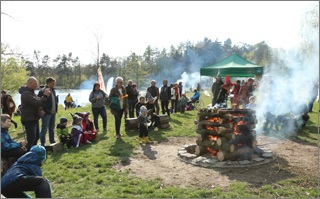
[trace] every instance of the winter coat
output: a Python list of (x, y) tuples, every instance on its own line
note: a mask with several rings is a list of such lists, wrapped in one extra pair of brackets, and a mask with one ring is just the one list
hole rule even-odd
[(170, 87), (166, 85), (167, 86), (163, 86), (161, 87), (160, 96), (160, 100), (163, 101), (169, 101), (171, 97), (171, 91)]
[(9, 134), (8, 133), (8, 129), (2, 128), (1, 129), (1, 152), (16, 148), (18, 148), (22, 147), (21, 141), (20, 143), (18, 143), (12, 140)]
[(60, 135), (65, 135), (66, 137), (70, 135), (68, 131), (68, 128), (63, 124), (59, 124), (56, 126), (57, 132), (58, 137), (62, 136)]
[[(89, 100), (92, 104), (92, 108), (99, 108), (104, 107), (106, 101), (108, 96), (107, 95), (104, 91), (100, 90), (98, 91), (94, 90), (96, 91), (91, 92), (89, 98)], [(96, 99), (99, 95), (100, 97), (100, 99)]]
[[(49, 89), (51, 90), (51, 94), (48, 98), (46, 102), (45, 101), (43, 105), (42, 106), (42, 110), (48, 114), (53, 113), (51, 112), (52, 106), (52, 101), (53, 99), (51, 95), (55, 96), (54, 97), (55, 109), (55, 114), (58, 110), (58, 99), (56, 95), (55, 89)], [(42, 97), (44, 94), (45, 89), (49, 87), (45, 86), (44, 88), (40, 89), (40, 91), (38, 93), (38, 97)]]
[(195, 92), (193, 96), (190, 98), (195, 101), (198, 100), (199, 100), (200, 94), (200, 92), (198, 91), (196, 92)]
[(128, 100), (134, 100), (134, 93), (133, 89), (131, 85), (127, 85), (125, 88), (126, 90), (127, 95), (128, 93)]
[(175, 87), (172, 87), (171, 90), (171, 100), (180, 100), (179, 89), (180, 88), (176, 88), (178, 89), (177, 97), (176, 99)]
[(16, 105), (14, 101), (13, 100), (12, 96), (8, 95), (4, 96), (6, 97), (1, 97), (1, 104), (3, 107), (2, 113), (7, 113), (11, 116), (14, 112), (16, 108)]
[(180, 106), (185, 107), (186, 106), (188, 101), (187, 98), (183, 97), (184, 98), (181, 98), (179, 102), (180, 102)]
[(5, 189), (5, 188), (24, 176), (42, 176), (41, 164), (42, 160), (40, 158), (36, 153), (32, 152), (29, 152), (19, 158), (9, 169), (4, 175), (1, 180), (1, 191)]
[[(118, 100), (118, 98), (120, 95), (120, 93), (117, 87), (116, 86), (112, 88), (110, 92), (110, 96), (109, 94), (110, 100), (112, 97), (116, 97)], [(129, 98), (125, 97), (123, 99), (123, 108), (124, 110), (128, 108), (128, 99)], [(122, 93), (124, 97), (127, 93), (126, 94), (126, 90), (122, 85)], [(112, 113), (112, 110), (111, 111)]]
[(41, 115), (41, 107), (47, 99), (48, 97), (45, 95), (41, 96), (43, 97), (39, 97), (33, 92), (35, 91), (25, 86), (21, 86), (23, 87), (20, 87), (19, 92), (21, 95), (21, 104), (20, 108), (21, 114), (21, 120), (22, 122), (29, 121), (37, 121), (40, 119)]
[(157, 97), (157, 98), (156, 102), (158, 100), (160, 96), (159, 92), (159, 88), (157, 87), (153, 87), (151, 86), (147, 88), (147, 94), (149, 92), (152, 96), (153, 97)]
[(216, 100), (217, 100), (217, 98), (219, 94), (220, 89), (223, 84), (222, 80), (221, 82), (217, 82), (217, 81), (212, 84), (212, 89), (213, 99)]

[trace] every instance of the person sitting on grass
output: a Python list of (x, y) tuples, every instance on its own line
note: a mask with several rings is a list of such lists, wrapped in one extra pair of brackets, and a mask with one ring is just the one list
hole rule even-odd
[(141, 96), (139, 99), (139, 100), (138, 104), (137, 102), (135, 106), (136, 110), (136, 112), (137, 118), (140, 114), (140, 110), (141, 106), (145, 106), (148, 104), (146, 103), (145, 102), (145, 97)]
[(73, 147), (75, 148), (79, 147), (81, 143), (84, 144), (91, 144), (91, 142), (86, 138), (88, 138), (86, 134), (88, 134), (88, 132), (83, 129), (82, 122), (83, 119), (80, 116), (71, 114), (73, 117), (73, 124), (72, 128), (71, 133), (73, 140)]
[(87, 140), (91, 141), (91, 142), (96, 140), (97, 135), (97, 131), (94, 128), (94, 124), (91, 118), (89, 118), (89, 116), (90, 112), (86, 112), (84, 113), (75, 113), (79, 116), (83, 118), (82, 125), (83, 129), (88, 133), (86, 134), (85, 135)]
[(181, 95), (181, 99), (179, 100), (180, 108), (180, 112), (183, 113), (185, 112), (186, 107), (188, 103), (188, 101), (184, 93)]
[(139, 132), (139, 137), (138, 142), (141, 143), (142, 141), (143, 136), (145, 138), (145, 142), (148, 143), (149, 143), (148, 134), (148, 128), (150, 121), (148, 121), (148, 119), (147, 115), (148, 111), (146, 107), (145, 106), (141, 106), (140, 111), (141, 109), (141, 112), (138, 118), (139, 130), (140, 134)]
[(28, 141), (24, 140), (21, 142), (16, 142), (12, 140), (9, 134), (9, 132), (8, 130), (11, 125), (11, 117), (7, 114), (1, 114), (1, 157), (4, 158), (9, 158), (13, 157), (16, 159), (20, 157), (26, 153), (27, 151), (26, 144), (27, 146), (27, 142)]
[(34, 191), (36, 198), (52, 198), (52, 191), (50, 181), (46, 178), (42, 176), (42, 172), (41, 167), (46, 159), (46, 150), (43, 146), (37, 145), (31, 146), (30, 152), (28, 152), (19, 158), (4, 175), (1, 179), (1, 194), (8, 198), (30, 198), (32, 197), (25, 192), (28, 191)]
[(65, 117), (61, 118), (60, 117), (60, 122), (56, 127), (58, 136), (60, 140), (63, 144), (63, 146), (66, 144), (68, 148), (69, 149), (70, 149), (72, 145), (73, 147), (73, 138), (72, 140), (71, 135), (68, 131), (67, 124), (68, 121), (67, 118), (63, 118)]

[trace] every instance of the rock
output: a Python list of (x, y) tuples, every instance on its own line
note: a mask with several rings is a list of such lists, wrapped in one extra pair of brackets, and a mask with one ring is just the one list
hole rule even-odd
[(252, 162), (248, 160), (243, 160), (238, 162), (240, 163), (238, 164), (243, 165), (250, 164)]
[(264, 158), (257, 158), (253, 159), (253, 161), (258, 162), (264, 161)]
[(266, 152), (262, 154), (262, 157), (267, 158), (272, 158), (273, 155), (272, 152)]

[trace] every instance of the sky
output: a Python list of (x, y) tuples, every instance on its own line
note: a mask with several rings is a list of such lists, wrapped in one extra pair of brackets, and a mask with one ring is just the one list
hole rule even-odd
[(201, 41), (206, 37), (213, 40), (217, 39), (222, 42), (230, 38), (233, 44), (247, 43), (252, 45), (265, 40), (271, 47), (288, 49), (298, 46), (302, 15), (311, 5), (319, 4), (318, 0), (313, 2), (299, 1), (240, 1), (234, 2), (228, 1), (146, 1), (23, 1), (1, 1), (1, 11), (11, 15), (14, 19), (1, 14), (1, 41), (22, 52), (31, 58), (34, 50), (41, 50), (41, 56), (48, 55), (52, 60), (59, 55), (72, 53), (74, 57), (79, 57), (81, 64), (94, 63), (96, 51), (96, 39), (94, 34), (101, 36), (100, 47), (100, 54), (105, 53), (114, 58), (128, 56), (133, 52), (141, 56), (148, 45), (161, 49), (165, 48), (169, 49), (171, 45), (177, 46), (182, 42), (188, 41), (195, 43)]

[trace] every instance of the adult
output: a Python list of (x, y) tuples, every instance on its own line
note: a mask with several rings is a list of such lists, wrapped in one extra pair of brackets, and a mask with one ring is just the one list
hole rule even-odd
[(214, 106), (217, 102), (217, 100), (219, 93), (220, 90), (222, 85), (223, 85), (223, 83), (220, 75), (216, 77), (216, 80), (212, 85), (211, 89), (213, 97), (212, 100), (212, 105), (210, 106)]
[[(13, 114), (16, 108), (16, 105), (11, 95), (8, 95), (6, 91), (4, 90), (2, 90), (1, 93), (1, 105), (2, 113), (4, 114), (8, 114), (12, 119), (12, 114)], [(15, 121), (11, 120), (11, 123), (13, 123), (15, 127), (16, 129), (17, 127), (17, 123)]]
[(174, 109), (174, 113), (177, 113), (178, 109), (178, 103), (180, 99), (179, 90), (178, 83), (174, 83), (173, 87), (171, 89), (171, 96), (172, 108), (171, 112), (172, 114)]
[(200, 83), (197, 83), (197, 89), (196, 87), (197, 91), (201, 92), (199, 91), (201, 91), (201, 87)]
[(23, 86), (19, 88), (19, 92), (21, 95), (21, 104), (20, 108), (21, 114), (21, 123), (24, 125), (26, 133), (27, 141), (28, 142), (26, 146), (28, 151), (29, 151), (32, 145), (37, 145), (37, 143), (39, 139), (39, 120), (42, 115), (41, 114), (43, 113), (41, 108), (50, 96), (51, 93), (48, 87), (44, 90), (44, 94), (42, 97), (38, 97), (35, 93), (35, 90), (38, 86), (38, 82), (36, 78), (34, 77), (29, 77), (27, 81), (26, 86)]
[[(226, 80), (224, 84), (220, 86), (220, 90), (218, 94), (216, 103), (221, 104), (221, 103), (225, 103), (231, 88), (233, 85), (230, 80), (229, 76), (226, 76)], [(226, 104), (227, 106), (227, 103)]]
[(165, 80), (163, 80), (163, 86), (161, 87), (160, 96), (161, 105), (162, 113), (163, 114), (167, 113), (167, 114), (170, 118), (170, 112), (169, 108), (168, 108), (171, 96), (171, 91), (169, 85), (168, 87), (168, 82), (165, 78)]
[(253, 95), (253, 84), (254, 80), (251, 78), (249, 78), (245, 84), (245, 85), (242, 86), (239, 92), (239, 100), (241, 101), (238, 101), (242, 104), (242, 108), (244, 109), (246, 108), (246, 104), (250, 103), (249, 102), (249, 97)]
[[(128, 83), (126, 87), (125, 87), (127, 95), (128, 95), (128, 106), (129, 118), (133, 118), (134, 116), (134, 107), (135, 103), (134, 103), (135, 101), (133, 91), (132, 84), (133, 84), (132, 80), (128, 80), (128, 82), (126, 83)], [(127, 113), (125, 113), (125, 118), (127, 118)]]
[[(147, 93), (149, 92), (153, 98), (157, 97), (154, 104), (156, 109), (157, 114), (159, 115), (160, 108), (159, 105), (158, 101), (160, 96), (159, 92), (159, 88), (154, 85), (156, 85), (156, 81), (154, 80), (151, 81), (151, 86), (147, 88)], [(147, 96), (146, 97), (147, 99)]]
[(111, 113), (114, 115), (115, 121), (116, 138), (118, 139), (121, 138), (120, 129), (122, 117), (124, 112), (128, 112), (128, 100), (126, 91), (123, 85), (123, 78), (121, 77), (117, 77), (116, 80), (116, 86), (111, 89), (110, 91), (110, 95), (109, 95), (111, 103), (110, 106)]
[(46, 159), (46, 149), (42, 146), (36, 145), (31, 148), (30, 152), (27, 153), (19, 158), (10, 168), (4, 175), (1, 179), (1, 194), (8, 198), (31, 198), (25, 191), (34, 191), (36, 198), (51, 198), (52, 196), (51, 186), (49, 180), (42, 176), (41, 166)]
[(234, 108), (238, 109), (239, 107), (239, 92), (241, 87), (240, 83), (241, 85), (241, 81), (239, 80), (237, 80), (235, 86), (234, 84), (234, 88), (233, 91), (232, 91), (234, 95), (233, 98), (232, 102), (233, 104)]
[(178, 86), (179, 90), (179, 96), (181, 99), (182, 91), (183, 87), (182, 82), (179, 82)]
[(72, 97), (71, 96), (69, 92), (65, 99), (65, 110), (71, 108), (72, 108), (72, 106), (73, 102), (74, 102)]
[(40, 134), (40, 141), (42, 146), (45, 146), (46, 140), (46, 135), (47, 129), (49, 132), (49, 140), (50, 144), (51, 144), (55, 143), (54, 134), (55, 123), (57, 110), (58, 110), (58, 99), (56, 95), (55, 88), (54, 88), (56, 80), (52, 77), (48, 77), (46, 80), (46, 86), (39, 90), (38, 95), (38, 97), (42, 97), (44, 95), (45, 89), (49, 89), (51, 93), (51, 94), (47, 100), (43, 105), (42, 108), (42, 115), (41, 119), (42, 123)]
[(191, 100), (187, 102), (187, 105), (191, 105), (189, 104), (194, 103), (198, 100), (199, 100), (200, 96), (200, 92), (196, 89), (194, 89), (194, 94), (191, 98)]
[(25, 154), (27, 150), (27, 148), (25, 147), (27, 143), (27, 141), (25, 140), (21, 142), (16, 142), (12, 140), (10, 135), (9, 134), (9, 130), (8, 130), (11, 125), (11, 117), (7, 114), (1, 114), (1, 157), (6, 158), (15, 157), (13, 158), (18, 158)]
[(95, 83), (93, 86), (93, 89), (91, 93), (90, 92), (89, 101), (91, 102), (92, 106), (92, 111), (94, 119), (94, 124), (95, 128), (99, 133), (98, 117), (101, 116), (103, 120), (103, 130), (106, 131), (107, 129), (107, 117), (105, 105), (105, 101), (107, 100), (108, 96), (104, 91), (100, 89), (100, 85), (99, 83)]
[[(133, 100), (134, 98), (133, 103), (133, 112), (132, 119), (134, 116), (134, 110), (135, 106), (138, 102), (139, 90), (137, 90), (137, 86), (134, 82), (132, 85), (133, 93)], [(130, 109), (129, 110), (130, 112)]]

